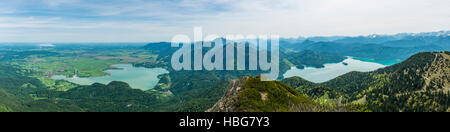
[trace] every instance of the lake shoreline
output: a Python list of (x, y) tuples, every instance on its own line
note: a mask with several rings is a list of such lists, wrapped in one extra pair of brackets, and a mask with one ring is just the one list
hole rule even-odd
[(157, 76), (169, 73), (166, 69), (160, 68), (151, 68), (135, 67), (131, 64), (114, 64), (110, 66), (114, 68), (103, 71), (108, 74), (108, 76), (94, 77), (83, 77), (75, 78), (67, 77), (63, 75), (55, 75), (50, 78), (56, 80), (64, 80), (80, 85), (90, 85), (94, 83), (108, 84), (113, 81), (122, 81), (128, 83), (132, 88), (136, 89), (140, 89), (145, 91), (153, 89), (159, 81), (161, 79)]
[[(364, 72), (368, 72), (372, 71), (392, 65), (401, 62), (399, 61), (390, 61), (389, 65), (385, 65), (386, 63), (383, 64), (374, 62), (364, 61), (360, 58), (348, 56), (346, 57), (348, 58), (341, 62), (337, 63), (330, 63), (324, 64), (325, 68), (317, 68), (309, 66), (305, 66), (305, 68), (301, 69), (296, 68), (298, 67), (290, 67), (292, 68), (284, 73), (283, 72), (283, 77), (286, 78), (297, 76), (312, 82), (317, 83), (322, 83), (328, 81), (345, 74), (354, 71)], [(369, 60), (371, 59), (366, 59)]]

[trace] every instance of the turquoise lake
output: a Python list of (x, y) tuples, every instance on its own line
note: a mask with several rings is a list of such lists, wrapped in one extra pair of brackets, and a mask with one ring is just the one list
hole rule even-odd
[(169, 73), (168, 71), (162, 68), (148, 68), (134, 67), (130, 64), (117, 64), (111, 66), (116, 67), (120, 69), (117, 69), (107, 70), (103, 72), (110, 74), (109, 76), (98, 77), (82, 78), (74, 77), (76, 78), (69, 78), (65, 76), (57, 75), (52, 77), (52, 79), (59, 80), (67, 80), (67, 81), (81, 85), (90, 85), (94, 83), (98, 83), (107, 84), (113, 81), (120, 81), (128, 83), (131, 87), (136, 89), (147, 90), (152, 89), (156, 86), (160, 79), (157, 77), (160, 75)]
[[(293, 67), (284, 74), (284, 77), (287, 78), (297, 76), (312, 82), (319, 83), (325, 82), (333, 79), (337, 77), (350, 72), (355, 71), (365, 72), (372, 71), (392, 65), (400, 62), (400, 60), (385, 61), (379, 62), (373, 61), (372, 59), (358, 58), (348, 57), (348, 58), (344, 60), (345, 61), (339, 63), (325, 64), (323, 68), (305, 67), (305, 69), (298, 69), (295, 67)], [(344, 63), (346, 63), (349, 65), (344, 65)]]

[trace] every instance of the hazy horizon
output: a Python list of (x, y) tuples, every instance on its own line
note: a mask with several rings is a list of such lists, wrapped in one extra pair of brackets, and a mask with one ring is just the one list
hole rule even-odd
[[(33, 44), (91, 44), (95, 43), (102, 44), (122, 44), (126, 43), (133, 44), (145, 44), (150, 43), (167, 42), (171, 42), (169, 41), (127, 41), (107, 42), (97, 41), (99, 42), (78, 42), (74, 41), (60, 42), (49, 42), (51, 41), (45, 42), (40, 42), (36, 41), (32, 42), (22, 42), (18, 41), (14, 42), (4, 42), (0, 40), (0, 44), (5, 44), (9, 43), (14, 44), (14, 43)], [(430, 33), (445, 32), (449, 33), (450, 31), (450, 30), (441, 30), (443, 31), (439, 31), (421, 32), (403, 32), (392, 34), (378, 34), (358, 35), (350, 36), (340, 35), (320, 36), (304, 36), (290, 37), (286, 37), (280, 36), (281, 39), (302, 39), (300, 38), (307, 39), (317, 37), (367, 37), (371, 35), (392, 36), (402, 34), (411, 34)]]

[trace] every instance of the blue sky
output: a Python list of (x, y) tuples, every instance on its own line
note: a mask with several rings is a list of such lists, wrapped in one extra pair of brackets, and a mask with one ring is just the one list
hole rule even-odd
[(180, 34), (192, 35), (193, 26), (202, 26), (205, 34), (216, 34), (220, 35), (233, 34), (278, 34), (283, 37), (346, 35), (390, 34), (404, 32), (421, 32), (445, 30), (450, 30), (450, 0), (445, 0), (11, 0), (0, 2), (0, 42), (135, 42), (168, 41), (175, 35)]

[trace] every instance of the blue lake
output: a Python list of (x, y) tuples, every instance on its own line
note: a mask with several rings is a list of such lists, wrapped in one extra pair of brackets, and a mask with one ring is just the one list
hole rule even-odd
[(57, 75), (52, 77), (52, 79), (59, 80), (67, 80), (67, 81), (81, 85), (90, 85), (94, 83), (98, 83), (107, 84), (113, 81), (120, 81), (128, 83), (132, 88), (146, 90), (152, 89), (156, 86), (160, 79), (157, 77), (160, 75), (169, 73), (168, 71), (162, 68), (142, 68), (134, 67), (130, 64), (117, 64), (111, 66), (116, 67), (120, 69), (116, 69), (103, 71), (111, 75), (107, 76), (100, 77), (80, 78), (77, 77), (73, 78), (69, 78), (65, 76)]
[[(327, 64), (323, 65), (326, 67), (322, 68), (307, 67), (304, 69), (298, 69), (295, 67), (293, 67), (284, 74), (284, 77), (287, 78), (296, 76), (301, 77), (307, 80), (312, 82), (319, 83), (325, 82), (333, 79), (344, 74), (354, 71), (366, 72), (371, 71), (377, 70), (377, 69), (392, 65), (400, 62), (400, 60), (387, 61), (379, 62), (373, 61), (372, 59), (358, 58), (348, 57), (347, 59), (342, 62), (338, 63)], [(346, 63), (349, 65), (344, 65), (344, 63)]]

